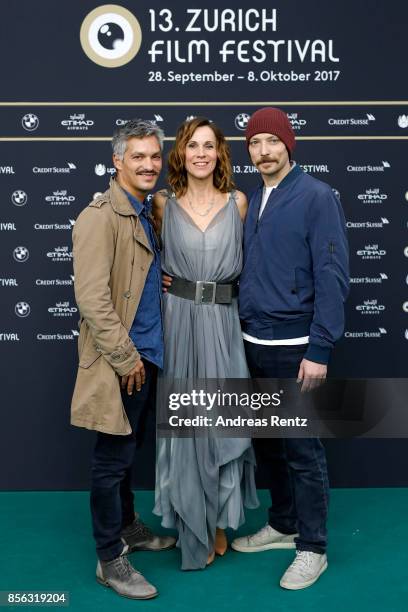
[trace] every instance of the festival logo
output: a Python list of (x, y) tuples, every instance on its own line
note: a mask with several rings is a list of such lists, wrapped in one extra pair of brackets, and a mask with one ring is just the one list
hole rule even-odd
[(132, 60), (139, 51), (142, 40), (142, 33), (140, 25), (135, 16), (128, 10), (120, 6), (108, 4), (96, 8), (87, 15), (82, 24), (80, 31), (80, 41), (83, 50), (90, 60), (101, 66), (111, 68), (123, 66)]
[(3, 287), (18, 287), (18, 283), (16, 278), (0, 278), (0, 286)]

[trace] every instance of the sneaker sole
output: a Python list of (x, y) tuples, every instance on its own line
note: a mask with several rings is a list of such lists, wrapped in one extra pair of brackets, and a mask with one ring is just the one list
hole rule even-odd
[(281, 579), (280, 583), (280, 586), (285, 589), (290, 590), (300, 590), (306, 588), (307, 588), (315, 583), (319, 578), (323, 572), (327, 570), (328, 566), (327, 560), (320, 570), (317, 576), (311, 580), (307, 581), (307, 582), (300, 585), (294, 585), (290, 583), (284, 583)]
[(231, 544), (231, 548), (238, 552), (249, 553), (255, 553), (275, 549), (295, 549), (297, 545), (293, 542), (282, 542), (270, 544), (261, 545), (248, 547), (237, 545), (232, 542)]
[(96, 577), (97, 582), (103, 586), (104, 586), (111, 589), (119, 595), (119, 596), (135, 600), (145, 600), (154, 598), (158, 596), (158, 591), (152, 594), (144, 596), (136, 597), (134, 597), (120, 593), (114, 589), (106, 582), (102, 579), (98, 577)]

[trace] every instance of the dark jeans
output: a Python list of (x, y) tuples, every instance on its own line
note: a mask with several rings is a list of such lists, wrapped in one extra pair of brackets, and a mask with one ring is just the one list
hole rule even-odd
[(94, 537), (96, 541), (96, 548), (99, 559), (107, 561), (119, 556), (124, 548), (120, 536), (121, 530), (133, 522), (134, 518), (134, 511), (133, 494), (131, 488), (131, 474), (135, 451), (143, 437), (144, 425), (149, 408), (154, 410), (157, 372), (156, 366), (143, 359), (145, 367), (146, 380), (140, 392), (134, 391), (131, 397), (122, 391), (124, 407), (133, 432), (127, 436), (113, 435), (98, 432), (92, 461), (91, 476), (91, 509)]
[[(300, 533), (295, 540), (297, 549), (324, 553), (327, 545), (327, 531), (326, 524), (328, 511), (329, 489), (325, 450), (320, 440), (316, 438), (287, 439), (275, 438), (253, 440), (258, 462), (267, 466), (272, 505), (269, 511), (269, 524), (278, 531), (285, 534)], [(291, 346), (271, 346), (259, 345), (245, 341), (246, 358), (252, 378), (296, 378), (307, 345)]]

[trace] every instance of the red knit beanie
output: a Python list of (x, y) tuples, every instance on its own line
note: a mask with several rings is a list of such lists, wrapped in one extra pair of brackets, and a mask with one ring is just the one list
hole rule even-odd
[(284, 143), (288, 150), (290, 157), (295, 147), (295, 134), (286, 113), (277, 108), (271, 107), (265, 107), (256, 111), (250, 118), (247, 125), (245, 133), (247, 145), (248, 147), (250, 139), (255, 135), (261, 133), (268, 133), (277, 136)]

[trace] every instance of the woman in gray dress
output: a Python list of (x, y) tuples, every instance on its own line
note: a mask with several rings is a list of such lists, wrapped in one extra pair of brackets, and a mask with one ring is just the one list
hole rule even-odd
[[(164, 273), (174, 279), (163, 299), (163, 312), (165, 352), (164, 367), (159, 386), (166, 380), (245, 378), (249, 376), (246, 363), (236, 298), (236, 282), (242, 268), (242, 226), (248, 204), (243, 193), (234, 190), (229, 149), (221, 130), (207, 119), (198, 117), (182, 124), (177, 133), (175, 145), (169, 155), (168, 180), (171, 192), (158, 192), (153, 199), (153, 214), (161, 230), (163, 244), (162, 265)], [(182, 553), (182, 569), (201, 569), (213, 561), (215, 553), (224, 554), (228, 544), (223, 530), (228, 527), (236, 529), (244, 520), (243, 506), (256, 507), (258, 503), (254, 479), (255, 461), (250, 439), (206, 437), (157, 438), (156, 499), (154, 512), (162, 517), (162, 526), (178, 529), (178, 544)], [(198, 280), (229, 285), (230, 297), (222, 303), (207, 299), (197, 304), (196, 284)]]

